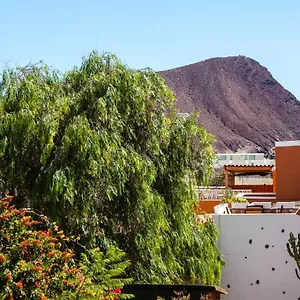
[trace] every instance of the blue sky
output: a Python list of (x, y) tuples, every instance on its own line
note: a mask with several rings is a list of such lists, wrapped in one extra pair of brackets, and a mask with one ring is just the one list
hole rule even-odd
[(280, 83), (300, 100), (300, 0), (254, 0), (250, 1), (236, 0), (187, 0), (183, 1), (171, 0), (154, 0), (150, 1), (136, 0), (80, 0), (25, 0), (0, 1), (0, 26), (1, 30), (0, 61), (0, 70), (6, 65), (13, 66), (36, 62), (41, 59), (47, 63), (63, 71), (80, 64), (82, 57), (95, 49), (101, 52), (113, 52), (125, 63), (134, 68), (150, 67), (155, 70), (163, 70), (192, 63), (213, 57), (221, 56), (244, 55), (254, 58), (267, 68)]

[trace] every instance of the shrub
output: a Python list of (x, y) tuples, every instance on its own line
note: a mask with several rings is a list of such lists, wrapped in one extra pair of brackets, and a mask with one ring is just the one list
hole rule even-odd
[(233, 189), (227, 188), (225, 191), (224, 195), (221, 200), (222, 203), (234, 203), (232, 202), (239, 203), (244, 203), (248, 202), (246, 198), (242, 197), (238, 197), (232, 190)]
[(291, 231), (287, 245), (286, 243), (288, 253), (294, 260), (296, 264), (297, 268), (295, 268), (295, 273), (298, 279), (300, 280), (300, 232), (296, 238), (292, 232)]
[(56, 224), (49, 221), (46, 216), (41, 216), (30, 210), (18, 209), (10, 205), (11, 197), (0, 199), (0, 299), (38, 299), (42, 300), (49, 299), (117, 299), (121, 296), (129, 296), (119, 294), (121, 287), (130, 280), (117, 278), (128, 266), (128, 261), (122, 261), (124, 253), (112, 246), (106, 255), (97, 249), (83, 252), (80, 261), (76, 259), (72, 246), (79, 245), (75, 238), (66, 237)]

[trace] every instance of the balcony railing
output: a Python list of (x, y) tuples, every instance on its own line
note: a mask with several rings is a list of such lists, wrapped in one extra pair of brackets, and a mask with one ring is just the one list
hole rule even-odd
[[(223, 187), (218, 186), (216, 187), (212, 186), (210, 187), (199, 187), (196, 189), (197, 197), (198, 200), (219, 200), (223, 198), (225, 194), (226, 190), (225, 186)], [(235, 189), (231, 191), (235, 193), (235, 194), (242, 193), (250, 193), (253, 191), (250, 189)]]

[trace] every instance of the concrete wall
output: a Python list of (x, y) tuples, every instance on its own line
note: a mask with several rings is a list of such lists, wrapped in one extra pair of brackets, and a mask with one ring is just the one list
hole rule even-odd
[(214, 215), (214, 220), (220, 232), (219, 247), (227, 266), (224, 266), (223, 273), (221, 286), (228, 291), (228, 295), (221, 298), (226, 300), (282, 300), (287, 299), (296, 300), (300, 299), (300, 283), (295, 274), (296, 265), (294, 261), (288, 254), (286, 248), (286, 244), (291, 231), (297, 234), (300, 230), (300, 216), (288, 214), (274, 214), (250, 215), (239, 214), (235, 215)]
[(276, 157), (276, 196), (278, 201), (295, 201), (300, 200), (300, 147), (297, 143), (291, 144), (288, 142), (283, 142), (281, 143), (276, 143), (276, 149), (275, 147)]
[(203, 214), (203, 212), (210, 214), (214, 213), (214, 207), (220, 204), (222, 202), (219, 200), (202, 200), (198, 201), (199, 206), (196, 209), (195, 207), (195, 212), (198, 216), (198, 214)]

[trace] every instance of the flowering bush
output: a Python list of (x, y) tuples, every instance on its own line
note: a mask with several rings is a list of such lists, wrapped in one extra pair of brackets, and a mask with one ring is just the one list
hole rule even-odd
[(71, 250), (70, 245), (79, 244), (75, 238), (68, 238), (55, 224), (50, 222), (46, 216), (41, 216), (29, 210), (19, 210), (10, 204), (12, 197), (6, 197), (0, 201), (0, 299), (38, 299), (42, 300), (49, 299), (111, 299), (128, 298), (128, 295), (122, 295), (120, 288), (130, 280), (117, 278), (128, 266), (128, 261), (122, 261), (124, 254), (118, 249), (111, 247), (105, 255), (97, 249), (90, 251), (85, 251), (80, 260), (75, 259), (75, 253)]

